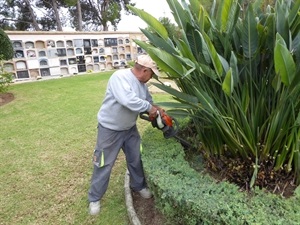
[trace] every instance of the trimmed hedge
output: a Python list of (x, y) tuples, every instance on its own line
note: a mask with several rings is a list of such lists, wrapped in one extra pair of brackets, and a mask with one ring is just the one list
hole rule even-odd
[(185, 153), (181, 146), (174, 138), (164, 140), (162, 132), (149, 126), (145, 132), (142, 139), (143, 151), (142, 158), (148, 184), (154, 194), (156, 205), (169, 220), (174, 224), (185, 224), (189, 225), (200, 224), (231, 224), (235, 225), (242, 224), (286, 224), (293, 225), (300, 224), (300, 187), (297, 188), (295, 196), (288, 199), (284, 199), (279, 196), (267, 193), (262, 190), (255, 190), (251, 197), (247, 193), (240, 191), (236, 185), (226, 182), (218, 182), (209, 176), (198, 172), (191, 168), (188, 163), (184, 158)]

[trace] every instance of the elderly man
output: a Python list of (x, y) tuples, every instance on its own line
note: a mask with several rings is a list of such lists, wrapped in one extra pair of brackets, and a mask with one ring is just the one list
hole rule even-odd
[(89, 213), (94, 216), (100, 212), (100, 201), (107, 189), (112, 168), (121, 148), (126, 156), (127, 167), (130, 174), (130, 185), (133, 191), (137, 192), (144, 198), (151, 198), (152, 195), (146, 184), (140, 152), (140, 136), (136, 124), (139, 113), (148, 111), (150, 119), (157, 117), (157, 110), (162, 110), (154, 105), (146, 83), (152, 78), (153, 74), (159, 75), (156, 63), (147, 55), (139, 55), (133, 68), (119, 70), (112, 74), (108, 82), (105, 98), (97, 116), (98, 122), (98, 132), (96, 145), (93, 158), (94, 168), (91, 180), (91, 185), (88, 193), (89, 205)]

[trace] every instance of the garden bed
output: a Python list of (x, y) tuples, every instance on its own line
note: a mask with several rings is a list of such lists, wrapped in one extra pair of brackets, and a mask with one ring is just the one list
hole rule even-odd
[(281, 224), (299, 224), (300, 218), (300, 208), (299, 204), (300, 198), (300, 189), (297, 188), (294, 195), (287, 199), (277, 195), (265, 192), (264, 190), (256, 189), (250, 193), (242, 191), (238, 186), (228, 182), (220, 182), (211, 177), (204, 171), (197, 171), (190, 167), (189, 163), (185, 159), (185, 153), (180, 144), (173, 139), (164, 139), (162, 135), (161, 131), (149, 127), (145, 132), (143, 138), (143, 161), (148, 183), (154, 194), (155, 204), (166, 217), (175, 224)]

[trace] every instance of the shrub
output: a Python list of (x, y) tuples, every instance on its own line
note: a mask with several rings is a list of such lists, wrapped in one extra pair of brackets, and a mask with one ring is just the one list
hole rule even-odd
[(244, 192), (241, 192), (236, 185), (225, 182), (218, 182), (203, 172), (199, 173), (190, 167), (188, 163), (184, 158), (185, 154), (180, 144), (173, 139), (163, 139), (162, 132), (149, 126), (144, 133), (142, 138), (143, 152), (142, 157), (148, 184), (154, 194), (156, 205), (170, 221), (171, 224), (186, 224), (190, 225), (203, 224), (210, 224), (214, 225), (223, 224), (233, 225), (256, 224), (285, 224), (294, 225), (299, 224), (300, 218), (300, 205), (298, 204), (300, 200), (300, 188), (296, 189), (295, 196), (285, 199), (273, 194), (268, 194), (261, 190), (255, 189), (251, 196)]
[(9, 60), (13, 58), (13, 55), (14, 53), (12, 44), (9, 38), (5, 32), (1, 29), (0, 30), (0, 74), (0, 93), (3, 93), (7, 91), (8, 87), (12, 80), (12, 74), (6, 71), (5, 72), (4, 64), (3, 60)]
[(0, 51), (0, 55), (2, 55), (2, 59), (5, 60), (9, 60), (13, 58), (14, 52), (12, 44), (8, 36), (4, 31), (5, 30), (0, 29), (0, 47), (1, 45)]
[(1, 60), (2, 56), (0, 54), (0, 93), (4, 93), (7, 92), (10, 82), (11, 83), (13, 78), (12, 73), (10, 73), (6, 71), (5, 72), (4, 63), (2, 59)]

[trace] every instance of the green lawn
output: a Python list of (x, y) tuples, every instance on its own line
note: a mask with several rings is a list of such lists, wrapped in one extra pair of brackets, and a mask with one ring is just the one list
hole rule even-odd
[[(97, 121), (96, 115), (103, 99), (107, 82), (111, 72), (93, 74), (12, 85), (9, 90), (15, 95), (15, 101), (0, 107), (0, 177), (1, 181), (0, 196), (0, 224), (92, 224), (115, 225), (129, 224), (124, 199), (124, 176), (126, 168), (123, 153), (120, 154), (113, 170), (108, 190), (102, 200), (102, 207), (100, 216), (92, 217), (87, 214), (87, 194), (92, 168), (91, 160), (95, 142)], [(154, 99), (158, 101), (168, 99), (167, 95), (155, 95)], [(138, 125), (142, 132), (147, 122), (139, 121)]]

